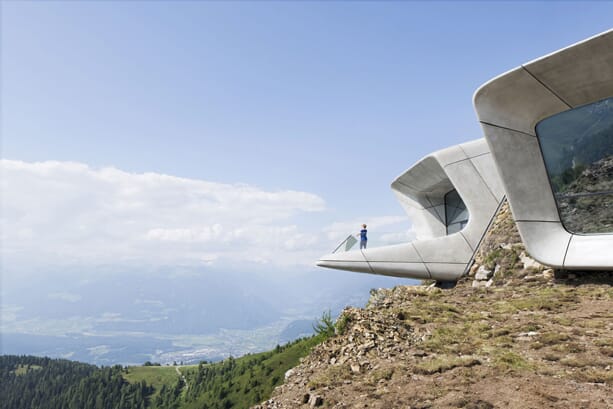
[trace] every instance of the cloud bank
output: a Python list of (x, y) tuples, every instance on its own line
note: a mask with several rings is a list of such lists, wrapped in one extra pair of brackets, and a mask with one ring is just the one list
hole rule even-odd
[(211, 264), (225, 259), (268, 262), (275, 251), (291, 251), (297, 243), (307, 244), (317, 239), (298, 228), (296, 215), (325, 210), (324, 200), (316, 195), (298, 191), (268, 191), (248, 185), (215, 183), (154, 173), (130, 173), (111, 167), (94, 169), (82, 163), (50, 161), (34, 163), (12, 160), (0, 160), (0, 168), (2, 256), (6, 264), (39, 262), (61, 265), (85, 262), (89, 264), (128, 263), (155, 265), (170, 263), (189, 264)]
[(412, 237), (410, 230), (397, 230), (408, 219), (396, 216), (375, 217), (318, 226), (308, 221), (308, 214), (326, 211), (325, 201), (315, 194), (291, 190), (271, 191), (243, 184), (227, 184), (177, 177), (156, 173), (131, 173), (111, 167), (96, 169), (82, 163), (50, 161), (32, 163), (15, 160), (0, 160), (0, 232), (2, 261), (7, 270), (55, 266), (197, 266), (243, 267), (247, 265), (312, 265), (317, 258), (358, 228), (364, 219), (379, 232), (379, 244), (406, 241)]

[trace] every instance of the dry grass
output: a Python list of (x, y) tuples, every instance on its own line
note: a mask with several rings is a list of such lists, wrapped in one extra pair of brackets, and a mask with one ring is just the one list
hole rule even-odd
[(318, 376), (314, 377), (307, 385), (311, 388), (318, 388), (324, 386), (331, 386), (341, 384), (345, 380), (351, 379), (352, 375), (351, 369), (348, 364), (341, 364), (339, 365), (334, 365), (329, 367), (322, 373)]
[(414, 372), (420, 374), (430, 374), (444, 372), (459, 367), (470, 367), (481, 364), (481, 361), (471, 356), (452, 356), (446, 355), (444, 356), (439, 356), (429, 360), (426, 360), (418, 364), (414, 368)]

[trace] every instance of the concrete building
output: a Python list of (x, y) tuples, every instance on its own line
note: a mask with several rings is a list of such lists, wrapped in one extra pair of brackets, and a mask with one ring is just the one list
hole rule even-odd
[(474, 104), (485, 135), (498, 169), (515, 219), (523, 241), (530, 255), (545, 265), (567, 269), (613, 269), (613, 164), (613, 29), (606, 32), (523, 65), (491, 80), (477, 90), (474, 97)]
[(343, 244), (333, 253), (322, 257), (316, 265), (324, 267), (367, 273), (424, 279), (429, 278), (441, 281), (456, 281), (470, 265), (474, 253), (504, 195), (502, 186), (485, 140), (480, 139), (434, 152), (421, 160), (393, 181), (391, 186), (399, 201), (411, 216), (413, 224), (426, 231), (424, 236), (415, 241), (403, 244), (358, 250), (346, 251), (347, 246)]
[(545, 265), (567, 269), (613, 269), (613, 158), (613, 29), (591, 38), (518, 67), (491, 80), (479, 88), (474, 95), (474, 104), (485, 138), (438, 151), (427, 156), (393, 181), (392, 189), (412, 218), (413, 224), (426, 228), (427, 234), (410, 243), (360, 250), (349, 250), (354, 239), (349, 238), (331, 254), (322, 257), (317, 264), (324, 267), (367, 273), (455, 282), (470, 266), (475, 252), (505, 194), (523, 241), (530, 255)]

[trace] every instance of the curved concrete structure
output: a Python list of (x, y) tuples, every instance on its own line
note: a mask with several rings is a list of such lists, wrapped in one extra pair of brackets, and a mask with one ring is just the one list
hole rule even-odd
[[(610, 166), (613, 128), (601, 124), (611, 122), (611, 100), (606, 99), (613, 96), (613, 30), (611, 30), (523, 65), (489, 81), (477, 90), (474, 97), (474, 104), (487, 141), (503, 182), (507, 197), (522, 238), (530, 255), (542, 263), (556, 268), (573, 269), (611, 269), (613, 265), (613, 234), (613, 228), (593, 226), (578, 220), (577, 212), (586, 214), (600, 212), (612, 202), (611, 190), (592, 191), (594, 186), (582, 186), (583, 193), (573, 194), (571, 187), (598, 173), (597, 167)], [(566, 140), (576, 140), (584, 151), (599, 149), (606, 151), (599, 157), (592, 152), (587, 164), (579, 163), (578, 157), (588, 153), (578, 152)], [(598, 141), (607, 140), (603, 148), (597, 147), (588, 139), (598, 121)], [(596, 118), (591, 122), (579, 123), (582, 111)], [(575, 127), (577, 136), (561, 137), (570, 128)], [(596, 181), (603, 186), (611, 182), (605, 176)], [(557, 170), (563, 160), (570, 162), (563, 171)], [(588, 197), (602, 197), (597, 207)], [(562, 115), (587, 104), (594, 104), (568, 114)], [(545, 135), (546, 127), (553, 130)], [(606, 112), (598, 117), (598, 110)], [(612, 214), (600, 219), (611, 219)], [(557, 141), (555, 131), (560, 133)]]
[[(413, 223), (428, 231), (426, 236), (405, 244), (334, 253), (322, 257), (316, 265), (324, 267), (367, 273), (423, 279), (428, 278), (444, 281), (455, 281), (462, 275), (472, 261), (472, 257), (504, 195), (498, 175), (485, 140), (480, 139), (438, 151), (427, 156), (393, 181), (391, 188), (412, 218)], [(450, 191), (458, 204), (454, 189), (460, 197), (468, 212), (468, 220), (452, 220), (448, 209), (456, 209), (456, 216), (462, 212), (459, 207), (450, 207)], [(456, 232), (449, 234), (451, 226)]]

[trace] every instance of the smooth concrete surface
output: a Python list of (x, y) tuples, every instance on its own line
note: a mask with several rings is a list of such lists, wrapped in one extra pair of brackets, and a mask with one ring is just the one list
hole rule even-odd
[(493, 155), (515, 220), (558, 221), (560, 220), (543, 159), (540, 150), (537, 138), (523, 133), (483, 124), (482, 127), (491, 145)]
[(466, 263), (426, 263), (426, 266), (431, 276), (432, 277), (436, 277), (437, 281), (458, 281), (458, 271), (463, 271), (467, 268)]
[(613, 96), (613, 29), (591, 38), (528, 63), (495, 78), (478, 89), (474, 97), (474, 104), (486, 139), (503, 182), (509, 203), (523, 241), (530, 255), (542, 263), (550, 266), (572, 270), (591, 269), (613, 269), (613, 234), (576, 235), (568, 232), (561, 223), (536, 136), (535, 125), (543, 119), (578, 106), (592, 103)]
[[(413, 226), (426, 231), (418, 239), (410, 243), (330, 254), (322, 257), (316, 265), (324, 267), (419, 279), (430, 278), (442, 281), (455, 281), (463, 274), (471, 262), (475, 249), (482, 238), (503, 197), (503, 189), (486, 142), (480, 139), (441, 150), (428, 155), (395, 179), (390, 187), (411, 218)], [(444, 201), (445, 195), (455, 189), (466, 205), (469, 215), (467, 225), (459, 232), (447, 236)], [(475, 165), (473, 160), (478, 160), (479, 166)]]
[(611, 96), (610, 91), (611, 72), (613, 71), (613, 54), (611, 48), (613, 29), (561, 50), (546, 57), (524, 65), (525, 68), (552, 90), (563, 100), (573, 108), (591, 102), (600, 100)]
[[(494, 197), (492, 193), (479, 173), (476, 168), (470, 160), (450, 164), (445, 168), (449, 170), (449, 175), (453, 184), (464, 192), (466, 196), (475, 199), (465, 203), (470, 214), (480, 215), (491, 214), (492, 209), (496, 209), (500, 200)], [(467, 241), (472, 251), (475, 250), (483, 235), (483, 226), (479, 219), (469, 218), (468, 223), (460, 233)]]
[(433, 154), (436, 158), (437, 162), (443, 167), (449, 164), (468, 159), (468, 158), (464, 150), (458, 146), (453, 146), (448, 148), (438, 151)]
[(458, 263), (467, 262), (472, 255), (473, 251), (464, 237), (459, 233), (455, 233), (450, 235), (427, 240), (417, 240), (413, 242), (416, 249), (425, 263), (434, 262), (439, 262)]
[(370, 265), (370, 264), (364, 261), (343, 261), (325, 260), (321, 260), (317, 262), (318, 266), (331, 268), (341, 270), (363, 273), (375, 274)]
[(542, 264), (552, 267), (559, 268), (564, 268), (564, 262), (569, 242), (571, 238), (571, 234), (566, 231), (560, 222), (521, 221), (517, 221), (517, 226), (528, 253), (535, 259)]
[(585, 269), (606, 270), (611, 270), (611, 252), (612, 254), (611, 240), (603, 240), (603, 235), (592, 235), (588, 236), (572, 235), (565, 259), (565, 266), (582, 265)]
[(423, 262), (422, 258), (418, 253), (413, 243), (405, 243), (401, 244), (367, 249), (368, 253), (368, 258), (369, 262), (415, 262), (419, 263)]
[[(535, 136), (534, 128), (537, 122), (556, 113), (569, 108), (568, 106), (543, 86), (523, 68), (520, 67), (484, 85), (475, 93), (474, 102), (478, 109), (480, 122), (511, 129)], [(521, 105), (515, 102), (521, 100)]]
[(467, 142), (462, 144), (461, 147), (467, 157), (471, 158), (475, 158), (481, 155), (485, 155), (490, 153), (487, 144), (483, 144), (481, 140), (477, 139), (477, 140)]
[(425, 264), (423, 263), (397, 262), (399, 263), (377, 262), (372, 262), (371, 264), (372, 270), (375, 274), (398, 277), (409, 277), (419, 279), (429, 279), (431, 276)]
[(503, 197), (505, 193), (503, 185), (500, 181), (497, 169), (495, 164), (491, 158), (491, 155), (481, 155), (471, 158), (470, 160), (473, 164), (480, 175), (484, 180), (486, 184), (491, 191), (492, 196), (496, 198)]

